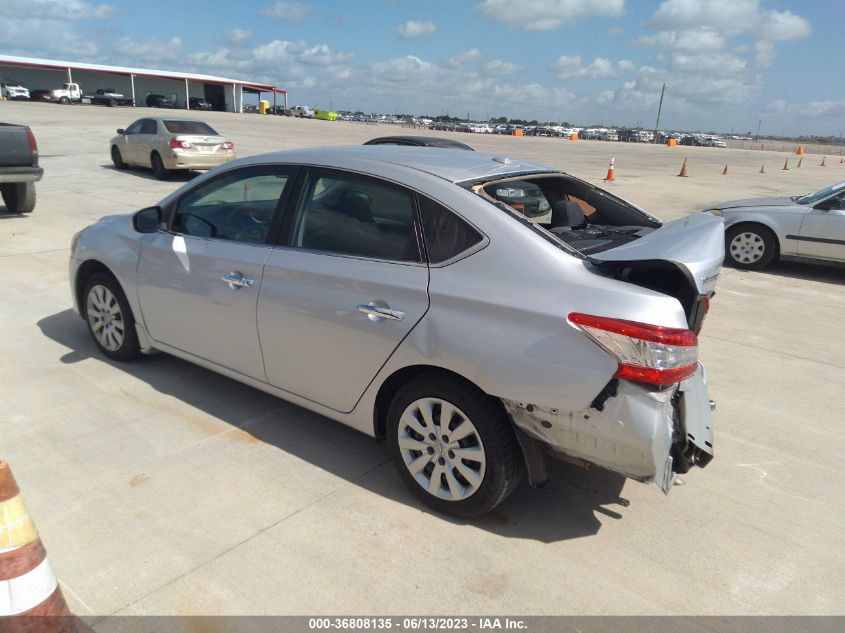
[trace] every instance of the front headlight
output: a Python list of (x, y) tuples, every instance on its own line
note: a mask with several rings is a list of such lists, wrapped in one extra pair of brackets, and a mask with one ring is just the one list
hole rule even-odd
[(708, 212), (716, 216), (722, 217), (723, 215), (722, 210), (720, 209), (712, 209), (708, 210)]

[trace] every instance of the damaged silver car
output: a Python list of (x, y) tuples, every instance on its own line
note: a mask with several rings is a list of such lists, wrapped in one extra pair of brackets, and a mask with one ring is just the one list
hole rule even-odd
[(702, 213), (665, 224), (639, 208), (572, 176), (524, 160), (482, 153), (395, 146), (360, 146), (295, 150), (240, 159), (188, 183), (156, 205), (131, 215), (108, 216), (75, 235), (71, 249), (70, 280), (75, 307), (104, 356), (124, 362), (152, 352), (168, 352), (387, 441), (400, 476), (415, 494), (438, 511), (464, 517), (484, 514), (505, 500), (526, 473), (531, 486), (546, 483), (548, 456), (606, 468), (669, 492), (678, 473), (709, 463), (714, 450), (705, 372), (698, 360), (697, 338), (725, 255), (722, 220)]

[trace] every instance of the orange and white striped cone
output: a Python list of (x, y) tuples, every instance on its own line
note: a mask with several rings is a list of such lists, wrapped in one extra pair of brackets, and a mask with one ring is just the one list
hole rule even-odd
[(614, 161), (615, 161), (614, 157), (611, 157), (610, 162), (605, 181), (615, 181), (614, 165)]
[(789, 170), (788, 163), (788, 159), (789, 158), (785, 159), (785, 162), (783, 167), (782, 170)]
[(90, 628), (71, 614), (33, 522), (23, 502), (17, 485), (7, 463), (0, 461), (0, 631), (11, 633), (90, 633)]
[(797, 163), (797, 168), (801, 168), (803, 163), (803, 156), (802, 154), (799, 158), (798, 165)]

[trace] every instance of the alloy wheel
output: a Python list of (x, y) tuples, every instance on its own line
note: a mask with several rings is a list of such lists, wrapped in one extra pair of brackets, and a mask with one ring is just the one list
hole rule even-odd
[(119, 302), (112, 292), (104, 285), (97, 284), (91, 287), (87, 297), (86, 310), (89, 326), (96, 339), (103, 348), (111, 352), (117, 352), (123, 344), (125, 336), (125, 325)]
[(438, 398), (422, 398), (411, 403), (402, 414), (398, 427), (398, 442), (400, 453), (407, 469), (419, 485), (431, 495), (447, 501), (461, 501), (470, 497), (477, 491), (483, 482), (486, 466), (485, 452), (478, 430), (469, 418), (459, 409), (448, 401)]

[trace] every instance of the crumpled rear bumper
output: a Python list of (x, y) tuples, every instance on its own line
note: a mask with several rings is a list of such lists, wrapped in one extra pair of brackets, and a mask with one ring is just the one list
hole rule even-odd
[(562, 411), (509, 400), (503, 401), (515, 424), (529, 436), (541, 442), (552, 455), (589, 462), (642, 482), (655, 482), (665, 493), (671, 490), (678, 473), (687, 472), (692, 465), (703, 467), (713, 458), (712, 420), (704, 367), (699, 363), (696, 373), (672, 389), (660, 391), (627, 380), (619, 380), (603, 403), (581, 411)]

